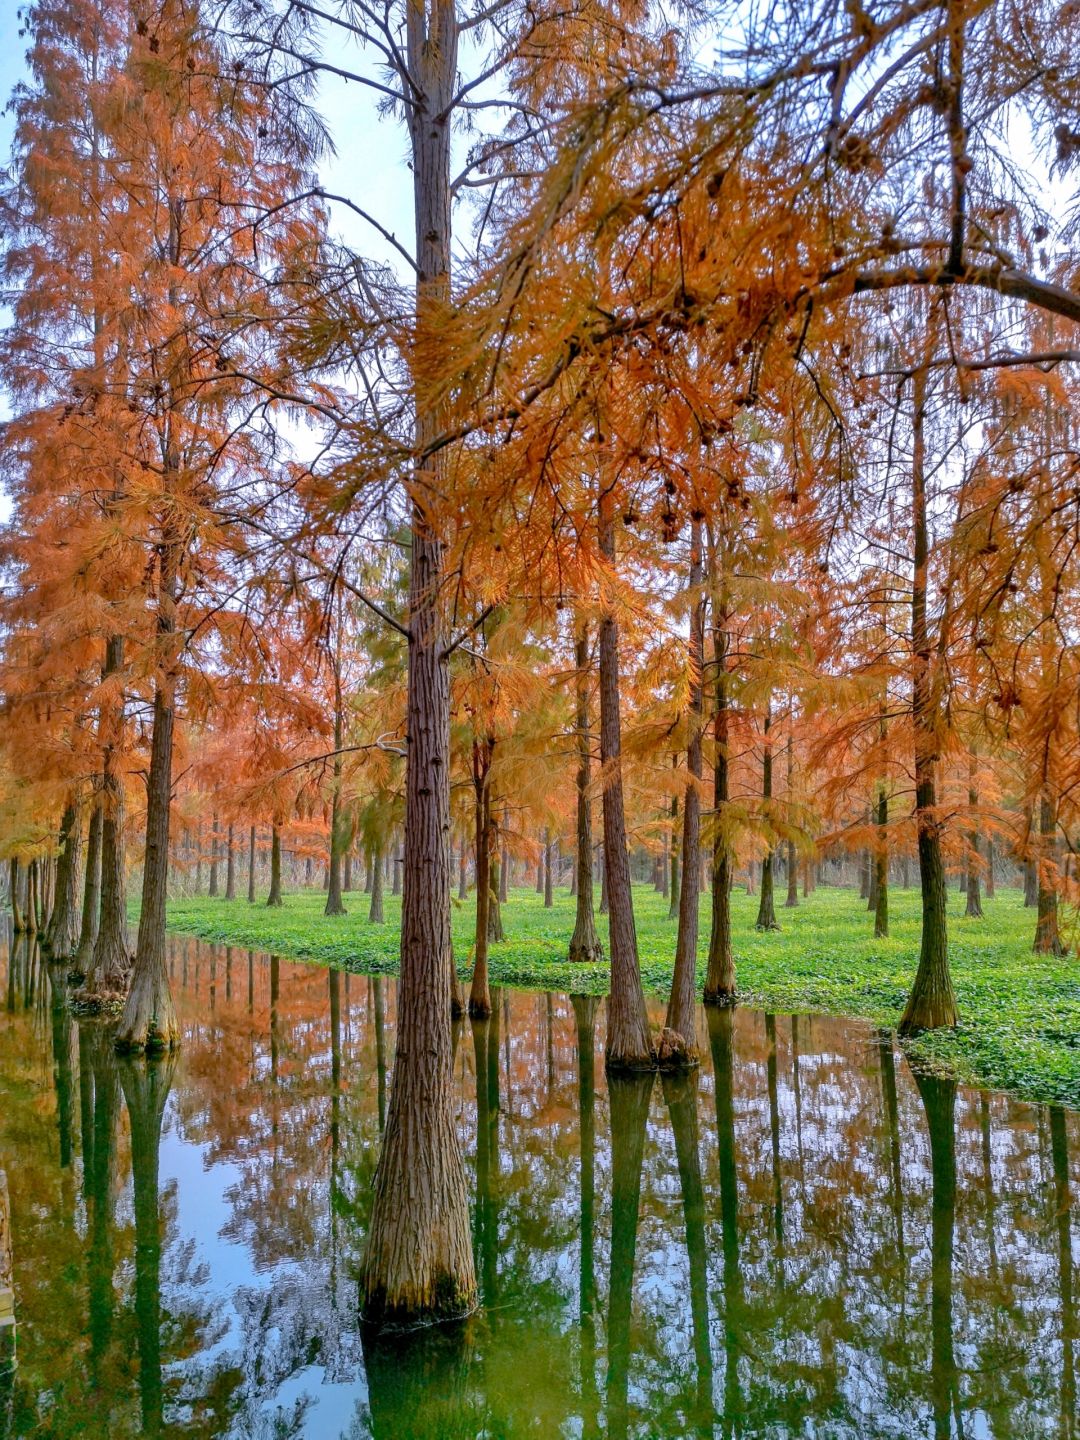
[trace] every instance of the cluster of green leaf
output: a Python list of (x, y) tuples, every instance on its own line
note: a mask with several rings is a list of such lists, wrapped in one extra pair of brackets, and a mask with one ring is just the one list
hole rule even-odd
[[(1024, 909), (1020, 891), (1000, 890), (979, 921), (963, 917), (963, 896), (951, 895), (950, 955), (962, 1022), (956, 1031), (929, 1033), (907, 1044), (912, 1059), (971, 1082), (1014, 1091), (1026, 1098), (1080, 1106), (1080, 963), (1073, 952), (1063, 958), (1033, 955), (1034, 911)], [(779, 909), (782, 931), (759, 933), (754, 928), (757, 899), (733, 894), (733, 933), (742, 1003), (780, 1012), (855, 1015), (883, 1027), (897, 1024), (914, 974), (919, 944), (918, 891), (893, 889), (890, 896), (891, 938), (875, 941), (865, 905), (852, 890), (820, 888), (793, 909)], [(392, 973), (397, 969), (399, 900), (387, 894), (385, 925), (367, 923), (367, 898), (359, 892), (346, 897), (347, 916), (324, 918), (321, 892), (292, 892), (279, 911), (237, 900), (183, 899), (169, 904), (169, 927), (210, 940), (369, 973)], [(574, 900), (562, 890), (549, 910), (531, 889), (514, 889), (503, 911), (508, 940), (490, 948), (492, 984), (598, 994), (608, 990), (607, 965), (571, 965), (564, 957), (573, 925)], [(646, 989), (664, 996), (670, 987), (676, 926), (667, 916), (667, 902), (649, 886), (636, 886), (635, 903), (642, 970)], [(472, 896), (453, 908), (453, 937), (459, 972), (464, 980), (471, 971)], [(699, 965), (703, 979), (708, 929), (708, 895), (703, 895)]]

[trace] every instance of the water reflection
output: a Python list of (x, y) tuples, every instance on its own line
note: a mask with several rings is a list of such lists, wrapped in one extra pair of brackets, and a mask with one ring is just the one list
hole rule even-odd
[(12, 1195), (19, 1365), (0, 1385), (0, 1436), (250, 1435), (383, 1437), (572, 1436), (1077, 1436), (1075, 1230), (1080, 1118), (912, 1075), (889, 1038), (847, 1022), (712, 1010), (700, 1020), (710, 1044), (700, 1071), (687, 1077), (604, 1079), (599, 1002), (585, 998), (494, 992), (491, 1019), (457, 1025), (454, 1056), (459, 1128), (473, 1191), (473, 1241), (484, 1310), (466, 1327), (374, 1342), (357, 1323), (357, 1275), (386, 1103), (393, 1044), (395, 985), (177, 940), (169, 958), (185, 1039), (179, 1058), (117, 1061), (103, 1029), (71, 1021), (62, 984), (28, 938), (0, 948), (0, 1155)]

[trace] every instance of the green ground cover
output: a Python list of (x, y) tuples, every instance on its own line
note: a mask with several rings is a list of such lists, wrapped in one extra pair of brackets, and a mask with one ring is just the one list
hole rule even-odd
[[(950, 952), (962, 1020), (958, 1031), (925, 1035), (908, 1044), (912, 1059), (978, 1083), (1080, 1108), (1080, 959), (1032, 955), (1034, 912), (1024, 909), (1019, 890), (1000, 890), (980, 921), (965, 918), (962, 895), (950, 894)], [(792, 910), (780, 909), (781, 932), (761, 934), (753, 929), (757, 900), (738, 892), (733, 895), (733, 934), (742, 1002), (782, 1013), (810, 1012), (857, 1016), (888, 1027), (897, 1023), (914, 973), (919, 943), (918, 891), (891, 891), (891, 938), (879, 942), (872, 937), (872, 918), (854, 891), (822, 887)], [(397, 963), (399, 900), (387, 894), (385, 925), (367, 922), (367, 897), (357, 891), (346, 896), (347, 916), (325, 918), (322, 892), (287, 892), (282, 909), (200, 897), (174, 900), (169, 905), (169, 928), (210, 940), (364, 972), (394, 973)], [(602, 994), (608, 989), (607, 965), (569, 965), (564, 956), (573, 925), (573, 898), (563, 889), (549, 911), (532, 889), (515, 889), (503, 910), (507, 941), (490, 948), (491, 983)], [(642, 971), (649, 991), (666, 994), (673, 964), (675, 921), (667, 919), (667, 903), (648, 886), (634, 887)], [(471, 897), (454, 907), (453, 934), (460, 975), (468, 979), (473, 908)], [(708, 930), (708, 895), (702, 895), (700, 970), (703, 979)]]

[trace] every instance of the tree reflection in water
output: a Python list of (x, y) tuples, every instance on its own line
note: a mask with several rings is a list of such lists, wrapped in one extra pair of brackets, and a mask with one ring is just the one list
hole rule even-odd
[(710, 1042), (700, 1070), (683, 1077), (606, 1079), (596, 1060), (598, 1001), (587, 998), (494, 993), (491, 1019), (456, 1027), (455, 1080), (461, 1143), (469, 1168), (482, 1311), (463, 1327), (375, 1341), (360, 1329), (356, 1284), (393, 1056), (395, 985), (248, 955), (245, 986), (241, 956), (180, 939), (169, 956), (185, 1038), (178, 1058), (117, 1063), (105, 1027), (74, 1023), (63, 1004), (64, 981), (25, 938), (0, 950), (0, 1146), (12, 1191), (20, 1358), (0, 1401), (0, 1434), (263, 1436), (649, 1436), (1044, 1437), (1077, 1440), (1075, 1251), (1080, 1119), (911, 1074), (890, 1037), (853, 1024), (710, 1009), (701, 1022)]

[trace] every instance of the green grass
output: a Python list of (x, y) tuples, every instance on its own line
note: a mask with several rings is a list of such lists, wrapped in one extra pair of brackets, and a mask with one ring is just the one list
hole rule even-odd
[[(927, 1034), (908, 1044), (911, 1058), (970, 1082), (1011, 1090), (1025, 1097), (1080, 1106), (1080, 963), (1074, 953), (1062, 959), (1031, 954), (1035, 914), (1023, 908), (1021, 893), (1008, 889), (987, 903), (982, 921), (963, 917), (963, 896), (950, 894), (950, 948), (952, 968), (962, 1020), (958, 1031)], [(891, 891), (891, 938), (874, 941), (871, 918), (854, 891), (821, 888), (794, 910), (779, 910), (782, 932), (761, 934), (753, 929), (757, 900), (736, 891), (733, 897), (733, 934), (742, 1002), (779, 1012), (811, 1012), (857, 1016), (888, 1027), (897, 1024), (915, 970), (919, 937), (917, 890)], [(179, 899), (169, 903), (169, 928), (216, 941), (365, 972), (394, 973), (397, 963), (399, 900), (386, 895), (387, 924), (368, 924), (366, 895), (348, 894), (346, 917), (324, 918), (321, 892), (292, 892), (279, 911), (241, 900)], [(564, 889), (550, 911), (531, 889), (515, 889), (503, 911), (508, 940), (490, 950), (491, 983), (599, 994), (608, 990), (607, 965), (570, 965), (564, 958), (573, 923), (573, 900)], [(641, 964), (646, 989), (666, 994), (672, 967), (676, 922), (667, 918), (667, 904), (648, 886), (636, 886), (635, 897)], [(471, 897), (453, 910), (454, 945), (462, 978), (469, 976), (473, 901)], [(702, 979), (708, 932), (708, 895), (702, 896), (700, 968)]]

